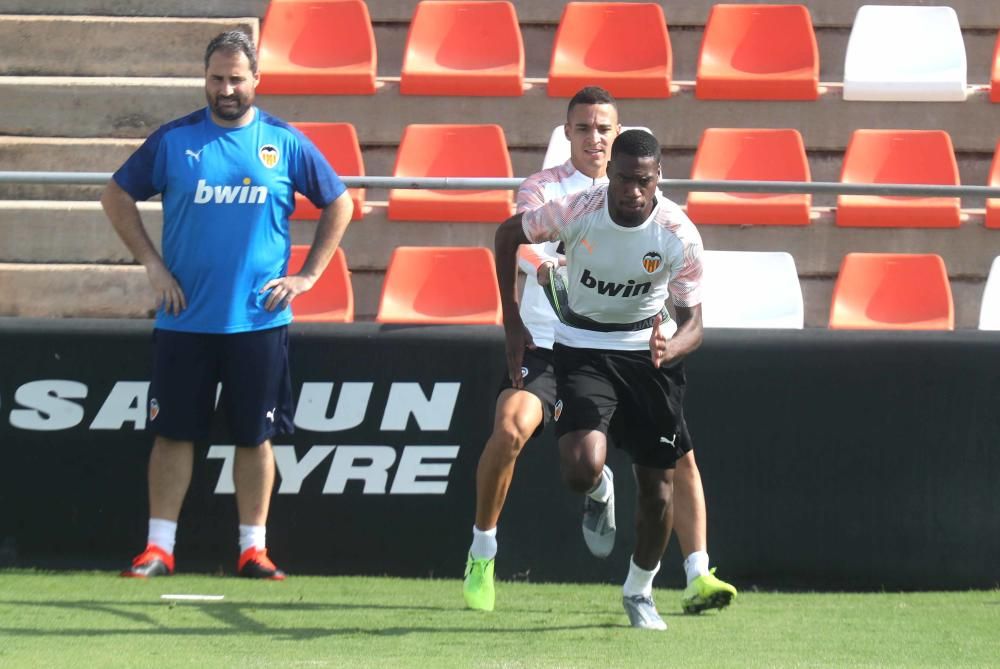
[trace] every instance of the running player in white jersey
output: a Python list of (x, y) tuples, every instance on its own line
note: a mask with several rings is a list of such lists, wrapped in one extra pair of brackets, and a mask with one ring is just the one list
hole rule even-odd
[[(632, 458), (637, 484), (637, 539), (624, 588), (623, 604), (633, 627), (667, 629), (652, 600), (652, 583), (671, 531), (674, 466), (691, 453), (692, 445), (683, 414), (684, 377), (683, 358), (702, 343), (700, 288), (702, 243), (695, 227), (677, 205), (658, 195), (660, 146), (654, 136), (642, 130), (623, 132), (614, 142), (608, 170), (609, 183), (516, 215), (497, 228), (496, 259), (503, 305), (509, 376), (515, 389), (524, 386), (522, 363), (530, 334), (526, 333), (516, 298), (516, 251), (520, 244), (560, 240), (565, 246), (567, 269), (566, 291), (555, 329), (554, 359), (558, 398), (554, 410), (563, 476), (570, 488), (584, 493), (599, 485), (604, 469), (608, 433)], [(720, 585), (710, 596), (710, 606), (726, 606), (737, 592), (705, 571)], [(678, 323), (671, 321), (664, 305), (668, 296), (673, 299)]]
[[(493, 433), (484, 448), (478, 465), (476, 519), (463, 588), (466, 604), (473, 609), (493, 610), (495, 601), (494, 560), (497, 550), (497, 524), (513, 474), (516, 459), (527, 440), (539, 432), (550, 417), (555, 398), (555, 380), (552, 364), (553, 328), (556, 318), (543, 289), (550, 269), (564, 263), (554, 241), (519, 246), (518, 261), (526, 276), (519, 312), (533, 342), (524, 351), (524, 388), (515, 388), (509, 381), (498, 396)], [(529, 211), (549, 202), (607, 183), (606, 170), (611, 144), (620, 131), (615, 99), (600, 87), (584, 87), (569, 101), (565, 134), (570, 143), (570, 159), (562, 165), (541, 171), (527, 178), (518, 191), (517, 212)], [(715, 604), (714, 592), (731, 587), (715, 578), (708, 570), (704, 495), (693, 451), (677, 463), (675, 478), (677, 507), (676, 528), (683, 553), (689, 586), (683, 601), (684, 609), (694, 613)], [(605, 467), (600, 480), (584, 498), (583, 534), (589, 550), (598, 557), (610, 555), (615, 539), (614, 491), (612, 471)]]
[[(554, 313), (539, 282), (547, 282), (549, 269), (563, 263), (556, 241), (520, 246), (517, 262), (526, 275), (520, 313), (533, 341), (524, 353), (524, 387), (516, 388), (507, 380), (497, 397), (493, 431), (480, 457), (477, 472), (476, 516), (463, 586), (464, 598), (469, 609), (493, 610), (495, 604), (494, 561), (497, 550), (497, 525), (520, 451), (529, 439), (540, 432), (551, 417), (557, 394), (552, 359)], [(605, 89), (587, 86), (569, 101), (564, 131), (570, 143), (570, 159), (561, 165), (534, 174), (525, 179), (517, 193), (517, 212), (529, 211), (547, 203), (607, 182), (606, 170), (611, 144), (620, 131), (616, 103)], [(597, 557), (607, 557), (613, 548), (615, 535), (614, 490), (612, 472), (608, 468), (591, 497), (586, 497), (582, 531), (588, 547)]]

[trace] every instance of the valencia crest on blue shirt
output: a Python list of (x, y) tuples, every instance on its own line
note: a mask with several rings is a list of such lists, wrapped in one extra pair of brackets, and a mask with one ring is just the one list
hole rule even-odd
[(278, 163), (280, 156), (277, 147), (272, 144), (266, 144), (260, 147), (258, 154), (261, 161), (268, 169), (273, 168)]

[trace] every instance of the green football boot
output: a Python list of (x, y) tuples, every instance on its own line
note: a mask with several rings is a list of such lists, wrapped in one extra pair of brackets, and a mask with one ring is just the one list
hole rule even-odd
[(714, 575), (716, 570), (712, 568), (710, 573), (699, 577), (690, 583), (686, 588), (682, 597), (682, 608), (685, 614), (697, 614), (712, 608), (722, 609), (729, 605), (737, 596), (737, 591), (735, 587), (719, 579)]
[(486, 611), (493, 611), (495, 604), (494, 569), (494, 559), (474, 559), (470, 552), (467, 562), (463, 587), (463, 592), (466, 605), (470, 609)]

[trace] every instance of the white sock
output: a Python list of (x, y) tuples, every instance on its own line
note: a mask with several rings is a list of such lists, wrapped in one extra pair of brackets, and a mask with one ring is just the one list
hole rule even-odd
[(262, 525), (247, 525), (239, 524), (239, 545), (241, 555), (252, 547), (262, 551), (266, 546), (265, 540), (266, 534), (266, 526)]
[(156, 518), (150, 518), (148, 528), (148, 543), (156, 545), (167, 553), (172, 555), (174, 550), (177, 527), (177, 522)]
[(626, 596), (637, 596), (635, 595), (651, 596), (653, 580), (660, 567), (659, 561), (653, 570), (649, 571), (643, 569), (637, 566), (633, 558), (630, 559), (630, 567), (629, 572), (623, 587), (623, 594)]
[(595, 501), (603, 503), (608, 501), (613, 491), (613, 485), (609, 476), (607, 467), (605, 467), (597, 484), (591, 490), (587, 492), (587, 496)]
[(473, 540), (470, 549), (471, 556), (476, 559), (493, 559), (497, 552), (497, 542), (496, 537), (497, 531), (497, 527), (487, 530), (481, 530), (474, 525), (473, 530)]
[(697, 551), (692, 553), (685, 559), (683, 564), (686, 574), (688, 585), (696, 579), (709, 573), (709, 557), (707, 551)]

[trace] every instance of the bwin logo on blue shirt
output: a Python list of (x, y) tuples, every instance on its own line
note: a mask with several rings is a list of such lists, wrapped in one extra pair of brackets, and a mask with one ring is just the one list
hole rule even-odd
[(251, 186), (251, 178), (243, 178), (243, 185), (231, 186), (211, 186), (203, 179), (199, 179), (194, 196), (194, 204), (206, 204), (210, 203), (223, 204), (265, 204), (269, 189), (265, 186)]

